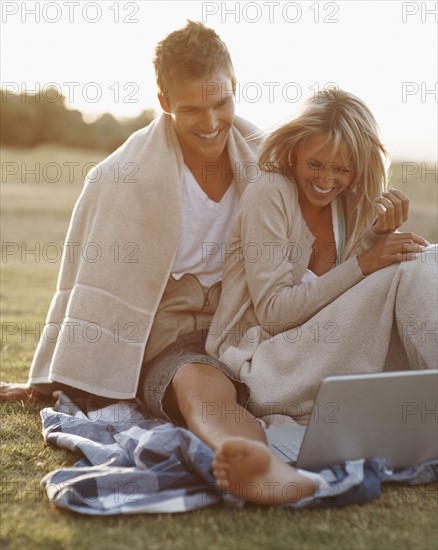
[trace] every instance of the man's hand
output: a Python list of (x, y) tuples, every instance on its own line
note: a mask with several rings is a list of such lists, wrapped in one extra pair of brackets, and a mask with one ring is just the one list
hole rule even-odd
[(392, 233), (405, 223), (408, 218), (409, 205), (409, 201), (408, 197), (398, 190), (391, 187), (388, 192), (384, 193), (377, 201), (376, 206), (377, 216), (377, 220), (372, 227), (372, 231), (377, 235), (388, 235)]
[(0, 402), (13, 401), (11, 402), (22, 401), (27, 401), (41, 399), (46, 399), (50, 396), (48, 396), (39, 392), (27, 384), (18, 384), (20, 383), (10, 384), (0, 383)]

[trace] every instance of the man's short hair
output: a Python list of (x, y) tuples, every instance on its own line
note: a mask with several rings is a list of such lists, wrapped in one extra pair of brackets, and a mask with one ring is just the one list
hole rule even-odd
[(201, 23), (188, 20), (187, 26), (171, 33), (163, 40), (156, 45), (154, 63), (157, 85), (160, 92), (167, 98), (173, 80), (190, 79), (208, 79), (218, 70), (225, 70), (232, 82), (233, 92), (235, 88), (235, 76), (230, 55), (226, 46), (214, 30), (206, 27)]

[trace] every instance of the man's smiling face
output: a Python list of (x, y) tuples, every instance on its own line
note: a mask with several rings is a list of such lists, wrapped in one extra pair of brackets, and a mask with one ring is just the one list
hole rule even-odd
[(186, 163), (195, 162), (214, 162), (218, 160), (225, 149), (227, 140), (234, 118), (235, 108), (231, 77), (223, 70), (219, 70), (209, 78), (200, 80), (180, 80), (173, 82), (166, 97), (159, 95), (160, 103), (164, 111), (171, 115), (175, 131), (179, 141)]

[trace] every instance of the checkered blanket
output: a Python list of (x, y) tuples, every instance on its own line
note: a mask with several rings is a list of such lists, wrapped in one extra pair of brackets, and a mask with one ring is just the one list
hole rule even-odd
[[(167, 513), (184, 512), (209, 506), (222, 502), (230, 506), (241, 506), (245, 504), (221, 492), (217, 486), (211, 471), (212, 450), (187, 430), (159, 420), (147, 418), (140, 406), (132, 401), (120, 401), (110, 406), (84, 413), (66, 394), (60, 393), (56, 405), (42, 410), (43, 434), (46, 442), (82, 455), (82, 459), (72, 467), (59, 469), (46, 475), (42, 481), (50, 501), (59, 506), (84, 514), (103, 515), (126, 513)], [(430, 464), (411, 472), (407, 471), (398, 479), (385, 469), (381, 460), (368, 461), (358, 460), (318, 472), (325, 481), (313, 497), (288, 506), (294, 507), (315, 506), (337, 506), (367, 502), (379, 496), (381, 481), (430, 481), (437, 478), (437, 464)]]

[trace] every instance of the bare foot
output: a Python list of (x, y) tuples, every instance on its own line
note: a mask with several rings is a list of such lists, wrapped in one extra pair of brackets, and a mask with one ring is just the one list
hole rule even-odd
[(0, 383), (0, 402), (13, 401), (25, 401), (40, 399), (44, 399), (48, 397), (48, 396), (36, 390), (27, 384), (21, 384), (17, 383), (11, 384)]
[(298, 474), (296, 470), (273, 455), (265, 444), (245, 438), (235, 437), (224, 441), (215, 456), (213, 463), (213, 470), (218, 486), (236, 497), (253, 503), (269, 505), (291, 503), (313, 494), (316, 489), (315, 483), (309, 479)]

